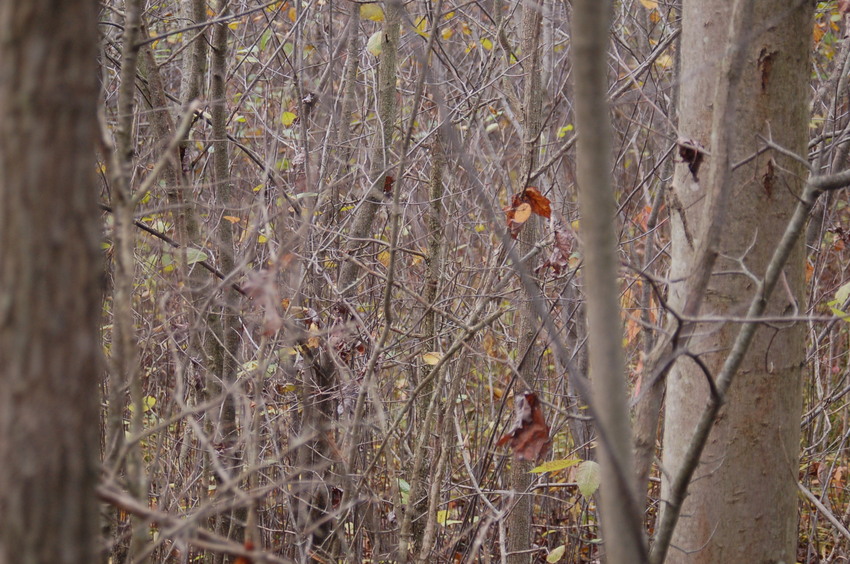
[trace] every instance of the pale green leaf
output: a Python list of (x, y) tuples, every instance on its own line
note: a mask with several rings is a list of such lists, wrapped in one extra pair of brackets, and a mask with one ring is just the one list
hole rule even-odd
[(553, 564), (558, 562), (564, 557), (566, 550), (566, 545), (560, 545), (550, 551), (546, 558), (546, 563)]
[(845, 303), (850, 296), (850, 282), (843, 284), (837, 291), (835, 295), (835, 299), (841, 306)]
[(599, 464), (593, 461), (585, 461), (578, 466), (576, 476), (578, 486), (581, 493), (585, 498), (591, 497), (597, 490), (600, 484), (600, 468)]
[(402, 503), (407, 504), (409, 500), (409, 495), (411, 487), (409, 483), (405, 480), (403, 478), (399, 478), (398, 481), (399, 489)]
[(208, 259), (208, 255), (202, 251), (192, 248), (186, 248), (186, 261), (188, 265), (194, 264), (200, 262), (206, 261)]
[(366, 51), (375, 56), (379, 56), (382, 51), (383, 31), (379, 31), (372, 34), (367, 41), (366, 46)]

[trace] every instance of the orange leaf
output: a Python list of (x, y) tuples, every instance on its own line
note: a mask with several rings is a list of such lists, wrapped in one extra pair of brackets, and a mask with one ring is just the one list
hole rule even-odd
[(548, 219), (551, 215), (550, 200), (541, 194), (536, 187), (527, 187), (524, 192), (524, 198), (531, 206), (533, 213)]
[(517, 197), (514, 197), (514, 206), (504, 208), (506, 215), (506, 222), (510, 235), (514, 239), (516, 239), (525, 222), (528, 220), (531, 214), (531, 206), (527, 203), (518, 203)]
[[(253, 559), (243, 556), (239, 556), (234, 560), (234, 564), (252, 564)], [(244, 546), (247, 551), (251, 551), (255, 549), (253, 542), (249, 540), (245, 540)]]
[(513, 221), (516, 223), (525, 223), (530, 217), (532, 213), (532, 208), (531, 204), (527, 203), (522, 203), (514, 210), (514, 214)]
[(521, 229), (523, 224), (529, 219), (532, 213), (548, 218), (551, 216), (550, 202), (546, 197), (542, 196), (537, 188), (533, 187), (528, 187), (520, 193), (513, 196), (510, 206), (503, 208), (506, 213), (506, 221), (511, 237), (515, 239)]

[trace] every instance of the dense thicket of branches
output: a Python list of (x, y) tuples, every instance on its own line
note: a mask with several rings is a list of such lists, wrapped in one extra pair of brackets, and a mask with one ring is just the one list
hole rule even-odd
[[(599, 556), (599, 520), (592, 492), (593, 464), (537, 474), (519, 492), (507, 469), (519, 463), (495, 444), (513, 422), (513, 395), (532, 389), (540, 399), (551, 433), (550, 459), (596, 459), (581, 390), (587, 369), (580, 217), (577, 212), (570, 2), (539, 1), (539, 60), (526, 52), (521, 3), (436, 1), (371, 5), (339, 0), (106, 2), (101, 11), (103, 112), (99, 165), (110, 286), (104, 308), (104, 344), (110, 367), (104, 378), (103, 440), (106, 468), (100, 495), (112, 504), (109, 549), (114, 558), (178, 563), (250, 553), (257, 561), (403, 560), (472, 561), (506, 558), (511, 536), (507, 516), (520, 501), (531, 502), (529, 555), (538, 560), (563, 547), (563, 561), (589, 561)], [(607, 69), (613, 131), (612, 178), (615, 191), (624, 351), (630, 392), (635, 399), (649, 380), (643, 365), (663, 322), (671, 209), (664, 200), (676, 159), (681, 159), (674, 107), (677, 87), (699, 69), (677, 74), (679, 14), (675, 1), (626, 0), (615, 4)], [(846, 197), (838, 194), (821, 210), (811, 229), (807, 303), (797, 317), (809, 330), (800, 481), (817, 503), (802, 501), (799, 561), (849, 553), (850, 537), (828, 518), (847, 513), (847, 344), (845, 270), (849, 260)], [(814, 27), (810, 156), (817, 174), (845, 167), (848, 129), (846, 73), (850, 52), (838, 6), (820, 2)], [(515, 244), (502, 209), (529, 185), (551, 201), (551, 218), (532, 213)], [(647, 519), (650, 532), (657, 508), (659, 472), (652, 468)], [(540, 94), (540, 118), (527, 117), (531, 93)], [(766, 138), (762, 150), (781, 151)]]

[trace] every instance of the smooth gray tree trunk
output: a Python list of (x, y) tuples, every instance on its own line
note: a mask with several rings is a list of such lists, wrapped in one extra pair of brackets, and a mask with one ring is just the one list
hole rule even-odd
[[(811, 2), (760, 0), (752, 2), (748, 16), (736, 39), (739, 53), (724, 72), (722, 62), (734, 0), (684, 0), (679, 122), (682, 141), (702, 145), (706, 153), (698, 171), (684, 154), (678, 163), (668, 205), (672, 229), (670, 305), (681, 308), (695, 281), (695, 267), (713, 228), (717, 230), (716, 261), (705, 292), (701, 315), (731, 317), (744, 314), (767, 263), (789, 219), (806, 177), (804, 167), (794, 159), (772, 150), (753, 157), (767, 138), (797, 154), (806, 157)], [(779, 323), (760, 329), (727, 396), (695, 474), (672, 543), (667, 562), (794, 562), (797, 534), (797, 505), (796, 484), (800, 441), (801, 377), (805, 340), (801, 324)], [(662, 499), (669, 491), (669, 478), (678, 472), (697, 420), (708, 402), (709, 390), (703, 370), (692, 360), (680, 358), (668, 378), (665, 416)], [(738, 331), (738, 323), (699, 323), (690, 339), (689, 350), (705, 362), (712, 375), (718, 372)], [(795, 315), (804, 294), (804, 255), (801, 243), (785, 267), (784, 279), (770, 301), (765, 315)], [(725, 198), (720, 214), (722, 221), (712, 224), (707, 220), (718, 198)], [(728, 70), (730, 91), (722, 93), (723, 75)], [(710, 166), (725, 168), (709, 175)], [(712, 115), (725, 108), (726, 116)], [(715, 162), (722, 155), (726, 164)]]
[(607, 560), (612, 563), (641, 563), (647, 558), (641, 523), (642, 515), (638, 505), (632, 461), (632, 445), (628, 415), (625, 369), (622, 347), (622, 324), (619, 303), (617, 243), (614, 219), (616, 211), (611, 171), (611, 124), (607, 98), (607, 54), (611, 4), (600, 0), (578, 0), (573, 3), (574, 74), (576, 98), (576, 120), (578, 136), (576, 164), (585, 268), (584, 281), (586, 287), (589, 364), (601, 475), (601, 504), (602, 534)]

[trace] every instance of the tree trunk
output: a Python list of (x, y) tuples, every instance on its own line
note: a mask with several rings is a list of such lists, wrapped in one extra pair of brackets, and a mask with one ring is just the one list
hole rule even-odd
[[(236, 415), (236, 397), (237, 357), (239, 345), (238, 320), (239, 305), (229, 288), (223, 288), (220, 303), (213, 307), (213, 312), (208, 317), (211, 328), (218, 335), (209, 340), (209, 355), (212, 366), (213, 377), (208, 384), (213, 392), (220, 392), (222, 403), (216, 439), (223, 445), (225, 459), (222, 466), (229, 472), (228, 476), (218, 476), (223, 481), (237, 477), (241, 471), (243, 455)], [(227, 94), (226, 81), (228, 54), (228, 29), (225, 23), (219, 23), (214, 26), (211, 47), (211, 121), (214, 140), (213, 173), (218, 201), (224, 215), (232, 214), (233, 194), (233, 178), (230, 171), (229, 144), (227, 137)], [(218, 227), (220, 250), (220, 269), (229, 276), (235, 269), (233, 226), (229, 221), (221, 220)], [(218, 529), (223, 536), (241, 542), (244, 536), (245, 509), (241, 508), (219, 516)], [(215, 11), (223, 16), (229, 14), (230, 8), (229, 0), (218, 0)], [(214, 554), (213, 561), (218, 563), (223, 561), (223, 554)], [(220, 377), (220, 384), (213, 381)]]
[(578, 137), (576, 161), (585, 263), (584, 283), (587, 289), (587, 312), (589, 364), (599, 446), (597, 450), (601, 468), (601, 514), (606, 555), (610, 563), (642, 563), (646, 556), (632, 468), (632, 452), (626, 396), (625, 366), (622, 348), (622, 326), (618, 300), (618, 267), (616, 234), (613, 221), (616, 211), (611, 175), (611, 128), (607, 97), (607, 54), (611, 4), (597, 0), (578, 0), (574, 2), (573, 23), (577, 131)]
[[(522, 182), (517, 191), (523, 191), (538, 160), (543, 94), (540, 63), (541, 55), (540, 43), (542, 2), (538, 0), (531, 0), (523, 6), (521, 48), (524, 56), (523, 65), (524, 79), (522, 116), (523, 134), (523, 151), (520, 165)], [(510, 477), (511, 487), (517, 496), (508, 519), (507, 564), (531, 564), (534, 555), (530, 550), (532, 542), (532, 476), (528, 471), (534, 466), (530, 462), (516, 459), (512, 460)], [(517, 310), (518, 325), (517, 348), (520, 359), (518, 370), (526, 384), (531, 385), (537, 380), (538, 365), (541, 349), (536, 340), (539, 328), (532, 301), (534, 296), (526, 287), (522, 293), (522, 300)], [(539, 221), (535, 218), (527, 223), (518, 239), (519, 256), (525, 256), (530, 252), (540, 236)], [(532, 271), (532, 259), (519, 267)], [(518, 383), (517, 398), (524, 392), (525, 384)]]
[[(681, 148), (669, 205), (672, 223), (672, 261), (670, 305), (681, 308), (690, 289), (694, 270), (711, 229), (719, 229), (718, 257), (707, 287), (701, 314), (726, 317), (743, 314), (756, 286), (751, 276), (760, 277), (788, 221), (805, 178), (802, 164), (776, 151), (766, 151), (733, 170), (729, 167), (756, 154), (769, 136), (779, 145), (806, 158), (811, 4), (793, 0), (752, 2), (752, 16), (735, 39), (741, 54), (728, 68), (721, 64), (723, 53), (716, 47), (727, 43), (733, 0), (684, 0), (683, 11), (680, 107), (680, 134), (689, 143), (711, 148), (698, 169), (693, 154)], [(797, 323), (760, 328), (727, 396), (692, 480), (669, 556), (669, 562), (795, 562), (797, 519), (796, 479), (798, 468), (801, 398), (801, 370), (805, 349), (804, 328)], [(670, 489), (669, 477), (678, 472), (698, 417), (710, 399), (705, 375), (695, 362), (680, 359), (668, 377), (664, 437), (664, 496)], [(698, 326), (690, 340), (689, 351), (700, 356), (713, 375), (718, 372), (740, 327), (732, 323), (705, 323)], [(801, 243), (785, 267), (784, 281), (768, 305), (765, 315), (794, 315), (804, 292), (804, 255)], [(712, 225), (706, 219), (714, 203), (723, 198), (724, 185), (727, 192), (723, 223)], [(724, 92), (724, 71), (731, 77)], [(724, 169), (705, 174), (713, 166)], [(730, 95), (728, 104), (717, 102)]]
[(94, 492), (98, 471), (99, 448), (97, 430), (99, 415), (101, 276), (93, 149), (96, 132), (97, 77), (96, 68), (96, 2), (87, 1), (64, 2), (3, 0), (0, 4), (0, 168), (0, 369), (0, 455), (4, 462), (0, 468), (0, 563), (63, 563), (94, 562), (97, 558), (98, 507)]

